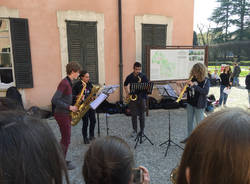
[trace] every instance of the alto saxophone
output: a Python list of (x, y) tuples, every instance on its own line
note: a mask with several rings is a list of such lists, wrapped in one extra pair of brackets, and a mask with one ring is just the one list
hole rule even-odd
[[(188, 88), (188, 83), (186, 83), (186, 84), (182, 90), (177, 100), (175, 101), (178, 102), (182, 99), (182, 98), (184, 94), (184, 91), (185, 93), (187, 86)], [(191, 76), (188, 81), (191, 81), (193, 77), (194, 76)]]
[[(125, 100), (126, 105), (127, 104), (131, 101), (136, 101), (138, 97), (137, 94), (130, 94)], [(138, 76), (138, 83), (141, 83), (141, 78), (138, 74), (137, 78)]]

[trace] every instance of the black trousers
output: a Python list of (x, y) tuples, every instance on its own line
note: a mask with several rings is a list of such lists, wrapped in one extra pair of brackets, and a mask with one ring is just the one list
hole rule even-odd
[(87, 113), (83, 116), (82, 121), (83, 121), (82, 132), (83, 138), (87, 138), (87, 135), (88, 123), (90, 119), (89, 133), (89, 137), (94, 137), (94, 132), (96, 121), (95, 115), (95, 111), (93, 109), (89, 109)]
[(131, 111), (132, 125), (133, 129), (137, 132), (137, 116), (139, 116), (140, 126), (140, 131), (144, 132), (145, 122), (145, 110), (146, 100), (144, 98), (140, 97), (138, 97), (136, 101), (130, 101), (129, 105), (130, 113)]

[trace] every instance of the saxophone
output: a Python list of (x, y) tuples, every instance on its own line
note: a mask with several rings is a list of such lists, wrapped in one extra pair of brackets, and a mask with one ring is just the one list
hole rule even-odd
[[(131, 101), (136, 101), (138, 97), (137, 94), (130, 94), (125, 100), (125, 104), (127, 104)], [(138, 74), (137, 78), (138, 76), (138, 83), (141, 83), (141, 78)]]
[[(186, 91), (186, 89), (188, 86), (187, 82), (186, 84), (182, 90), (177, 100), (176, 101), (177, 103), (181, 101), (179, 100), (181, 100), (183, 96), (185, 91)], [(194, 76), (191, 76), (188, 81), (191, 81), (193, 77)]]
[(174, 168), (173, 168), (170, 175), (170, 179), (173, 184), (176, 184), (177, 180), (178, 167)]
[[(86, 113), (90, 108), (90, 104), (93, 100), (93, 96), (97, 93), (100, 88), (99, 86), (93, 86), (93, 87), (90, 94), (89, 95), (82, 103), (80, 103), (82, 98), (83, 97), (81, 97), (83, 93), (86, 88), (86, 82), (85, 84), (85, 88), (84, 86), (77, 100), (75, 105), (79, 105), (76, 107), (78, 107), (78, 111), (76, 112), (71, 112), (71, 116), (72, 120), (71, 121), (71, 125), (74, 126), (78, 124), (78, 123), (81, 119)], [(79, 100), (80, 102), (77, 101)], [(78, 103), (80, 104), (77, 104)]]

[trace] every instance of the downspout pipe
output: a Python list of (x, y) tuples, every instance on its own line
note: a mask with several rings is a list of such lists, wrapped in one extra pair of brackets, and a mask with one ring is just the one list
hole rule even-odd
[(121, 0), (118, 0), (118, 11), (119, 27), (119, 69), (120, 85), (120, 101), (123, 101), (123, 60), (122, 43), (122, 7), (121, 2), (122, 4)]

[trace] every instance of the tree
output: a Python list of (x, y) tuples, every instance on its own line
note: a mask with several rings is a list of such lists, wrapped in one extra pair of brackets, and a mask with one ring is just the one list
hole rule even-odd
[(231, 25), (233, 21), (231, 17), (233, 9), (233, 0), (218, 0), (216, 1), (220, 4), (219, 7), (214, 10), (211, 17), (210, 16), (209, 20), (214, 22), (217, 24), (216, 28), (213, 28), (213, 34), (217, 36), (214, 41), (219, 43), (222, 42), (228, 42), (226, 41), (230, 40), (229, 33), (229, 28)]
[(193, 45), (196, 46), (198, 45), (198, 41), (197, 34), (194, 30), (193, 33)]
[(250, 18), (250, 1), (248, 0), (234, 0), (233, 2), (233, 6), (234, 12), (233, 10), (232, 15), (236, 18), (233, 20), (233, 24), (239, 28), (233, 33), (236, 34), (236, 40), (244, 40), (244, 38), (248, 37), (249, 32)]

